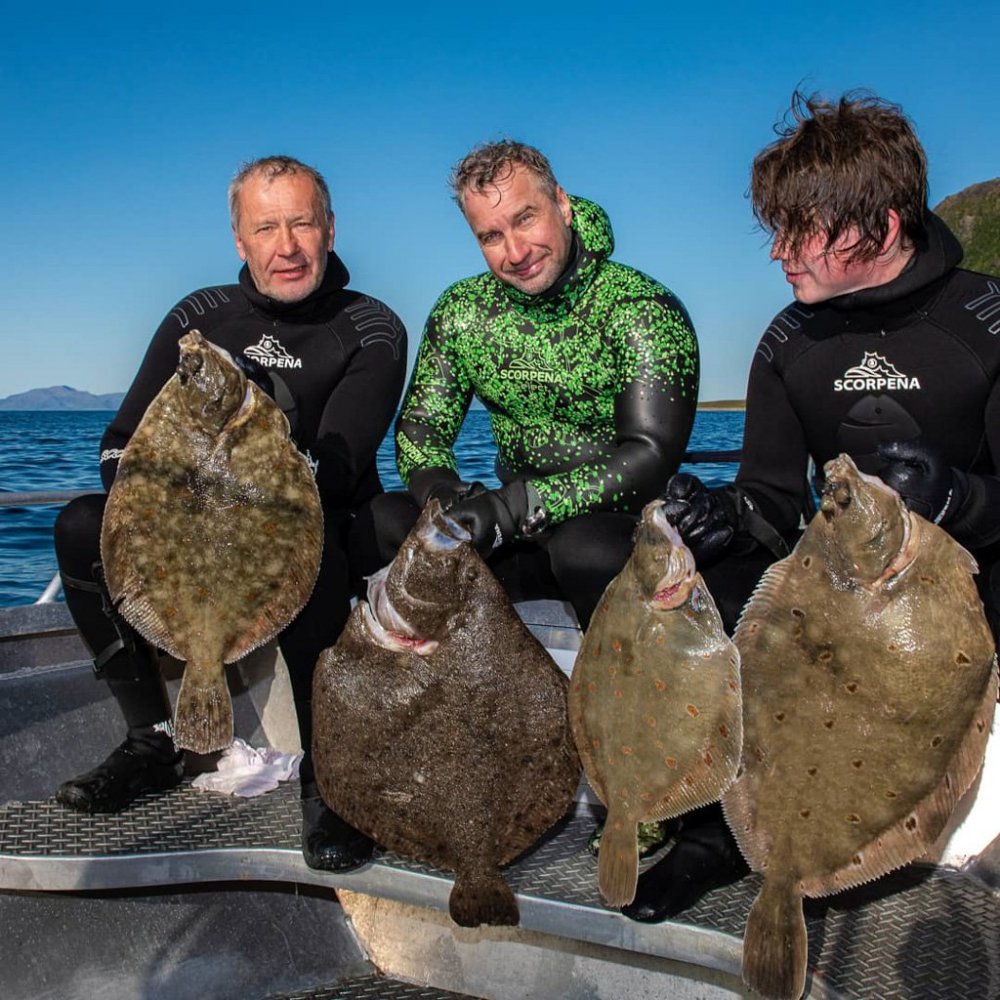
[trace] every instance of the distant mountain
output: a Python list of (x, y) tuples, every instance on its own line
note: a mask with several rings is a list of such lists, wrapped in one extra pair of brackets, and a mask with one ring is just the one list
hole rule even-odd
[(97, 395), (65, 386), (33, 389), (0, 399), (0, 411), (51, 411), (55, 410), (70, 411), (88, 410), (117, 411), (125, 393), (113, 393)]
[(1000, 274), (1000, 177), (970, 186), (944, 199), (934, 210), (951, 228), (962, 244), (966, 252), (961, 266), (977, 271), (993, 274)]

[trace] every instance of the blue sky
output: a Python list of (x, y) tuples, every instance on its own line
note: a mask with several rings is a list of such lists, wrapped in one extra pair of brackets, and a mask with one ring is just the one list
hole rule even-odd
[(937, 3), (703, 4), (386, 5), (321, 3), (288, 7), (249, 1), (241, 4), (87, 5), (21, 5), (6, 14), (0, 46), (0, 106), (5, 160), (0, 188), (0, 293), (3, 346), (0, 396), (57, 383), (101, 393), (127, 389), (153, 331), (174, 302), (199, 286), (233, 281), (238, 268), (225, 205), (225, 187), (241, 160), (285, 152), (319, 166), (331, 185), (337, 218), (337, 249), (352, 272), (352, 285), (384, 299), (401, 315), (410, 332), (412, 358), (427, 311), (448, 283), (483, 269), (482, 259), (446, 188), (448, 169), (476, 142), (508, 135), (541, 147), (567, 190), (603, 203), (616, 229), (616, 257), (664, 281), (686, 304), (701, 338), (703, 399), (741, 397), (755, 344), (768, 320), (789, 298), (780, 270), (768, 261), (765, 237), (755, 228), (745, 195), (751, 158), (767, 142), (796, 84), (831, 95), (864, 86), (900, 103), (915, 122), (930, 157), (932, 203), (972, 183), (1000, 175), (1000, 15), (997, 3), (942, 5)]

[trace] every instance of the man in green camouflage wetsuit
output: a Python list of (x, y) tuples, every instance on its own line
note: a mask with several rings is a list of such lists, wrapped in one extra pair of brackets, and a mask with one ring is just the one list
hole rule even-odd
[[(474, 543), (515, 597), (555, 588), (573, 607), (585, 626), (604, 588), (628, 558), (636, 513), (660, 492), (682, 459), (694, 417), (698, 384), (698, 348), (692, 325), (681, 302), (663, 286), (638, 271), (610, 260), (614, 241), (607, 215), (594, 203), (565, 195), (541, 152), (510, 140), (478, 147), (458, 164), (452, 179), (455, 196), (489, 265), (489, 272), (460, 281), (445, 291), (431, 312), (396, 428), (397, 463), (411, 495), (384, 496), (375, 512), (381, 559), (388, 561), (428, 498), (437, 497), (471, 532)], [(459, 479), (453, 446), (473, 396), (487, 407), (497, 447), (497, 490)]]

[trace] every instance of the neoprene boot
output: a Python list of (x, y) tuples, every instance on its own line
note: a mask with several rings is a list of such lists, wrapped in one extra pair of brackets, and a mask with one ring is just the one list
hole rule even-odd
[(115, 611), (105, 588), (99, 562), (92, 567), (92, 579), (78, 579), (63, 571), (65, 597), (83, 638), (93, 654), (96, 675), (106, 681), (127, 725), (127, 738), (98, 766), (59, 785), (55, 799), (65, 806), (85, 813), (115, 813), (125, 808), (143, 792), (173, 788), (181, 781), (183, 771), (182, 754), (177, 751), (172, 741), (171, 708), (154, 651)]
[(677, 915), (691, 906), (711, 890), (737, 881), (749, 873), (749, 869), (719, 811), (719, 816), (693, 826), (684, 825), (676, 843), (666, 856), (639, 877), (635, 898), (632, 903), (622, 908), (622, 912), (631, 919), (642, 922), (655, 923)]
[(357, 868), (370, 861), (374, 850), (374, 843), (368, 836), (354, 828), (329, 808), (321, 798), (314, 780), (305, 780), (302, 785), (302, 852), (307, 865), (313, 869), (338, 872), (346, 872)]
[(98, 766), (61, 784), (56, 793), (56, 799), (63, 805), (78, 811), (88, 813), (113, 813), (121, 811), (145, 791), (172, 789), (180, 783), (183, 773), (182, 754), (176, 751), (169, 736), (165, 738), (158, 749), (152, 740), (137, 738), (137, 734), (130, 730), (129, 737)]

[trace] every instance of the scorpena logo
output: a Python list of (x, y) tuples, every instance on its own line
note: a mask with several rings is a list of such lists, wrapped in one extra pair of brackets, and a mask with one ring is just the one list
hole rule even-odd
[(501, 369), (498, 373), (499, 377), (506, 380), (545, 383), (560, 383), (562, 380), (559, 372), (555, 370), (542, 358), (540, 349), (536, 347), (533, 349), (529, 348), (526, 354), (522, 357), (513, 359), (507, 369)]
[(865, 352), (861, 363), (846, 370), (842, 379), (834, 379), (833, 387), (835, 391), (857, 391), (906, 390), (922, 388), (917, 377), (909, 377), (899, 372), (894, 365), (881, 355), (874, 352)]
[(244, 354), (252, 358), (265, 367), (290, 368), (301, 368), (302, 364), (300, 359), (292, 357), (276, 338), (269, 334), (264, 334), (258, 344), (245, 349)]

